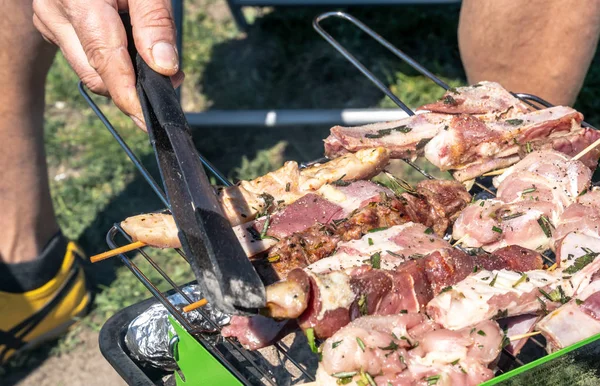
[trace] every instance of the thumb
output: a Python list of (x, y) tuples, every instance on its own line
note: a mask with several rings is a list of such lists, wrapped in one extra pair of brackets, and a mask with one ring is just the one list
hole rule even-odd
[(149, 66), (156, 71), (164, 75), (169, 76), (175, 75), (179, 69), (179, 61), (176, 46), (176, 30), (171, 7), (171, 0), (129, 0), (129, 11), (132, 25), (133, 35), (137, 50), (140, 55)]

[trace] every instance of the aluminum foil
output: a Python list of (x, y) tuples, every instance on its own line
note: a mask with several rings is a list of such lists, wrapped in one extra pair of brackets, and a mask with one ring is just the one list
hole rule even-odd
[[(169, 332), (174, 335), (174, 331), (168, 320), (169, 313), (165, 307), (159, 303), (150, 307), (136, 318), (129, 324), (125, 338), (125, 343), (133, 358), (139, 362), (145, 363), (164, 370), (172, 371), (178, 368), (169, 350)], [(196, 310), (195, 310), (187, 313), (182, 313), (191, 324), (208, 332), (213, 332), (217, 330)], [(208, 304), (202, 307), (202, 311), (219, 326), (223, 326), (229, 323), (230, 316), (219, 311)], [(200, 287), (194, 284), (181, 289), (192, 301), (198, 301), (204, 297), (200, 291)], [(177, 293), (168, 297), (169, 301), (180, 310), (189, 303), (178, 293)]]

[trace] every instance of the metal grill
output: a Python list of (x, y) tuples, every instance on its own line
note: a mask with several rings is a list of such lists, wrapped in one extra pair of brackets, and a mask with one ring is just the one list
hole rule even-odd
[[(163, 304), (175, 319), (233, 374), (245, 384), (255, 384), (259, 383), (277, 385), (273, 367), (266, 363), (258, 352), (249, 351), (243, 348), (235, 339), (222, 337), (219, 333), (208, 332), (189, 323), (183, 315), (168, 299), (165, 292), (160, 291), (126, 253), (118, 256), (125, 265), (143, 284), (158, 301)], [(342, 12), (327, 12), (315, 18), (313, 24), (315, 30), (378, 88), (408, 115), (416, 114), (405, 104), (382, 82), (334, 38), (324, 30), (320, 23), (327, 18), (339, 18), (350, 22), (378, 42), (403, 61), (445, 90), (451, 87), (353, 16)], [(163, 191), (85, 90), (80, 82), (79, 87), (80, 92), (95, 113), (121, 146), (152, 189), (168, 209), (169, 204)], [(501, 374), (546, 355), (544, 338), (531, 337), (517, 358), (504, 349), (498, 362), (497, 375)], [(310, 373), (308, 367), (290, 355), (289, 348), (280, 342), (275, 344), (276, 350), (293, 366), (297, 369), (306, 381), (314, 381), (314, 375)], [(139, 252), (145, 259), (175, 291), (191, 304), (193, 302), (181, 289), (145, 251), (139, 249), (132, 252)], [(108, 246), (112, 249), (119, 247), (116, 238), (119, 234), (125, 242), (131, 243), (131, 239), (117, 223), (108, 232), (106, 238)], [(534, 95), (521, 93), (512, 94), (534, 108), (551, 107), (550, 103)], [(202, 163), (219, 182), (227, 187), (233, 184), (204, 157), (200, 156)], [(479, 178), (474, 184), (479, 188), (476, 194), (495, 195), (489, 178)], [(427, 178), (434, 179), (431, 175), (410, 160), (403, 160)], [(208, 321), (215, 330), (219, 331), (219, 326), (210, 319), (202, 309), (196, 310)], [(548, 254), (543, 256), (549, 264), (554, 264), (554, 255)], [(327, 162), (327, 158), (300, 165), (306, 167), (318, 162)], [(186, 256), (181, 250), (176, 249), (177, 254), (187, 262)], [(581, 126), (594, 128), (584, 121)]]

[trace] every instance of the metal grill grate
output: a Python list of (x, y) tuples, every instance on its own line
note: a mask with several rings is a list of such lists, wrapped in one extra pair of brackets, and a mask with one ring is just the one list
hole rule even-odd
[[(228, 369), (245, 384), (267, 383), (273, 385), (277, 384), (274, 368), (263, 361), (259, 353), (244, 349), (235, 339), (222, 337), (217, 333), (212, 333), (202, 330), (188, 322), (182, 314), (168, 299), (166, 295), (157, 288), (126, 253), (118, 256), (125, 265), (144, 285), (157, 300), (164, 305), (174, 318)], [(364, 24), (352, 16), (342, 12), (327, 12), (314, 19), (313, 26), (317, 32), (399, 107), (409, 115), (416, 114), (406, 105), (383, 83), (335, 39), (323, 29), (320, 24), (323, 20), (333, 17), (347, 20), (367, 34), (417, 71), (431, 80), (445, 90), (449, 89), (448, 85)], [(78, 89), (92, 109), (118, 142), (152, 189), (168, 209), (169, 204), (161, 188), (152, 177), (126, 143), (85, 90), (81, 82)], [(545, 341), (532, 336), (517, 358), (504, 349), (498, 362), (497, 375), (523, 365), (545, 355)], [(305, 380), (313, 381), (314, 377), (309, 371), (306, 364), (301, 363), (289, 354), (289, 347), (277, 342), (274, 347), (286, 360), (300, 372)], [(139, 252), (170, 286), (188, 302), (193, 302), (146, 252), (140, 249), (133, 252)], [(119, 247), (115, 239), (119, 235), (129, 244), (132, 240), (122, 229), (119, 224), (115, 224), (108, 232), (106, 238), (108, 246), (112, 249)], [(522, 93), (512, 93), (517, 97), (534, 108), (551, 107), (550, 103), (536, 96)], [(227, 187), (233, 184), (207, 160), (201, 156), (202, 163), (219, 182)], [(479, 179), (475, 182), (481, 192), (493, 193), (493, 189), (488, 188), (489, 180)], [(410, 160), (403, 161), (418, 171), (426, 178), (433, 179), (431, 175)], [(327, 162), (327, 158), (300, 165), (305, 167), (318, 162)], [(550, 264), (554, 264), (554, 255), (543, 256)], [(187, 261), (186, 257), (181, 250), (175, 249), (179, 256)], [(201, 308), (197, 310), (206, 320), (210, 320)], [(219, 331), (219, 326), (211, 321), (211, 325), (215, 330)], [(593, 127), (587, 123), (582, 122), (583, 127)]]

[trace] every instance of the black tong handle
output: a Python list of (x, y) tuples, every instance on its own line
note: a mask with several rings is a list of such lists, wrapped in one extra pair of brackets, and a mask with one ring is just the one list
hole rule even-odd
[(121, 15), (129, 38), (128, 49), (135, 63), (137, 78), (136, 86), (151, 143), (155, 151), (160, 171), (175, 222), (179, 231), (178, 235), (193, 271), (209, 302), (226, 312), (242, 314), (252, 314), (265, 305), (265, 288), (241, 246), (228, 220), (223, 214), (220, 204), (214, 190), (209, 181), (192, 140), (191, 132), (170, 79), (152, 70), (135, 51), (128, 15)]

